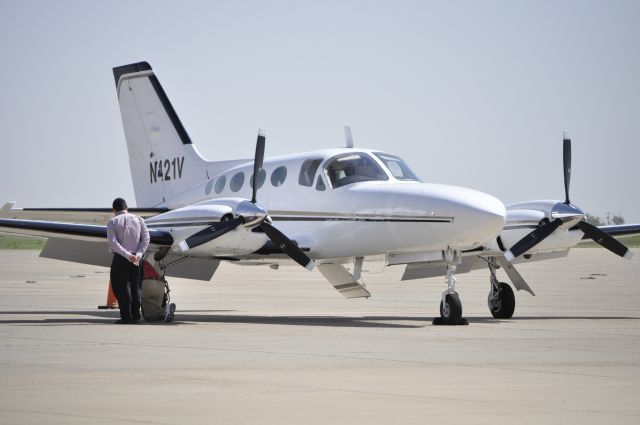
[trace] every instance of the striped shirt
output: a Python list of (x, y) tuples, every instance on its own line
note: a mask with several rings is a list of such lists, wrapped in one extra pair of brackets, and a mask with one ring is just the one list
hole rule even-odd
[(126, 211), (122, 211), (117, 213), (114, 217), (110, 219), (107, 225), (107, 234), (109, 253), (116, 253), (128, 259), (132, 255), (142, 256), (147, 249), (150, 241), (149, 233), (143, 219)]

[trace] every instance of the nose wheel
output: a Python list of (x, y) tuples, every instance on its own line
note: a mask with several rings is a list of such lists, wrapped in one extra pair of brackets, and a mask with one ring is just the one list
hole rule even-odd
[(458, 294), (456, 293), (445, 294), (445, 300), (440, 302), (440, 315), (441, 320), (447, 324), (456, 324), (461, 320), (462, 316), (462, 305)]
[(456, 268), (456, 262), (459, 262), (459, 257), (453, 250), (449, 249), (444, 253), (447, 264), (447, 270), (446, 281), (448, 288), (443, 292), (440, 307), (440, 317), (434, 318), (432, 323), (435, 325), (468, 325), (468, 321), (462, 317), (462, 305), (458, 294), (456, 291), (456, 279), (454, 275)]

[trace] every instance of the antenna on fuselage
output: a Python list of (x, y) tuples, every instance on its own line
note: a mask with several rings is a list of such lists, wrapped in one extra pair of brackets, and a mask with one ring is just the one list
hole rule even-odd
[(344, 126), (345, 139), (347, 148), (353, 148), (354, 146), (352, 134), (350, 126)]

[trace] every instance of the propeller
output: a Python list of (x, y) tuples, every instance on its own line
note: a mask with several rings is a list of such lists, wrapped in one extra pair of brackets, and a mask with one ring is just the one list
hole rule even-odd
[[(296, 244), (285, 235), (267, 221), (265, 215), (261, 220), (258, 227), (262, 229), (269, 239), (279, 247), (286, 254), (297, 263), (309, 270), (313, 269), (315, 264)], [(262, 169), (265, 146), (265, 135), (260, 131), (257, 139), (252, 180), (253, 191), (251, 201), (255, 206), (257, 199), (258, 179)]]
[(248, 227), (256, 226), (263, 230), (266, 236), (294, 261), (309, 270), (313, 269), (315, 265), (312, 259), (307, 256), (297, 245), (267, 220), (268, 212), (257, 204), (258, 179), (262, 169), (266, 139), (263, 133), (259, 131), (256, 144), (252, 181), (252, 197), (250, 203), (246, 201), (241, 202), (236, 208), (237, 217), (217, 223), (190, 236), (180, 243), (180, 248), (184, 251), (194, 248), (222, 236), (242, 224)]
[(583, 217), (575, 226), (581, 230), (589, 237), (610, 251), (624, 258), (631, 258), (632, 253), (628, 248), (611, 236), (597, 227), (592, 225), (585, 221), (583, 212), (571, 204), (569, 195), (571, 172), (571, 139), (565, 130), (563, 137), (563, 163), (565, 195), (565, 201), (555, 206), (552, 215), (558, 216), (552, 221), (541, 222), (540, 226), (531, 232), (515, 244), (504, 254), (506, 259), (510, 261), (536, 246), (549, 236), (559, 227), (564, 223), (572, 220), (579, 216)]

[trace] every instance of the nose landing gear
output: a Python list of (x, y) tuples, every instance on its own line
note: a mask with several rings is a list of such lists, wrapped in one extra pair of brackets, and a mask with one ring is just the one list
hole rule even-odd
[(462, 317), (462, 305), (458, 294), (455, 287), (457, 280), (454, 275), (456, 268), (456, 264), (459, 264), (460, 260), (459, 254), (450, 248), (444, 251), (444, 256), (447, 263), (447, 272), (446, 276), (447, 290), (443, 291), (440, 307), (440, 317), (433, 319), (433, 325), (468, 325), (468, 321)]

